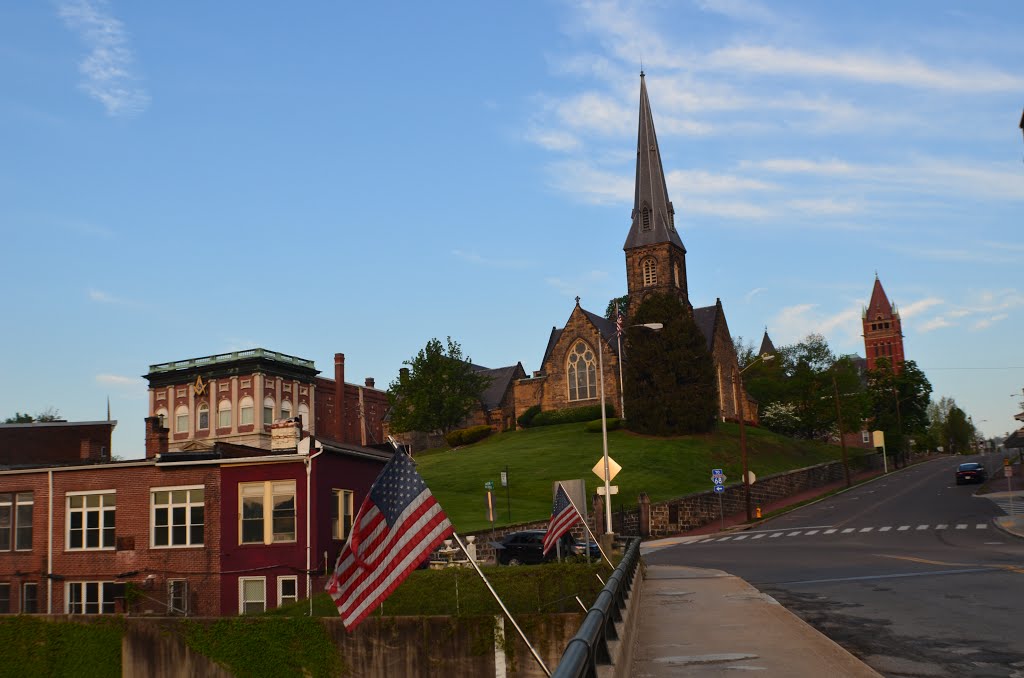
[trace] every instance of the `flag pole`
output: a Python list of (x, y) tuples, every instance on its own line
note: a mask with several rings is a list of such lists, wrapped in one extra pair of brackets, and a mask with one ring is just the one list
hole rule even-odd
[[(576, 512), (580, 515), (581, 521), (590, 536), (594, 541), (598, 548), (602, 556), (608, 564), (613, 569), (615, 568), (601, 546), (599, 541), (594, 534), (587, 523), (587, 521), (583, 519), (582, 514), (576, 506), (568, 492), (565, 492), (566, 496)], [(588, 543), (587, 548), (589, 554), (589, 545)], [(558, 483), (560, 487), (562, 483)]]
[(552, 675), (537, 652), (511, 614), (490, 583), (479, 567), (474, 557), (470, 555), (457, 533), (453, 530), (452, 534), (454, 539), (486, 586), (503, 611), (506, 616), (515, 628), (529, 649), (535, 659), (548, 678)]

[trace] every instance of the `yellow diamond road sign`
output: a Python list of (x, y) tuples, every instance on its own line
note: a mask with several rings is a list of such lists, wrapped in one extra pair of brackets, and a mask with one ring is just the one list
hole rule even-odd
[[(609, 482), (614, 479), (617, 474), (621, 470), (621, 466), (609, 457), (608, 459), (609, 479), (608, 477)], [(592, 470), (603, 482), (605, 478), (604, 467), (604, 458), (603, 456), (593, 468)]]

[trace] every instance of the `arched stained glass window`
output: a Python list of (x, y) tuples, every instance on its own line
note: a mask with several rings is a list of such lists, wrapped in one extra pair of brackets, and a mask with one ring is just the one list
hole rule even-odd
[(569, 388), (568, 400), (573, 401), (597, 398), (597, 359), (592, 349), (583, 341), (579, 339), (570, 351), (567, 362), (568, 390)]

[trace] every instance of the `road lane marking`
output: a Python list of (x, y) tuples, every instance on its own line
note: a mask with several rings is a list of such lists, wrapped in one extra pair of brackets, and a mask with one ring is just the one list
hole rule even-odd
[(960, 530), (967, 529), (968, 525), (966, 524), (957, 524), (956, 527), (957, 530)]
[(898, 526), (898, 531), (904, 531), (908, 530), (910, 526), (908, 525), (904, 525), (899, 527)]
[(948, 525), (946, 524), (938, 524), (935, 529), (938, 530), (943, 530), (947, 529)]
[(765, 535), (764, 533), (761, 533), (753, 535), (752, 539), (759, 539), (764, 537)]
[(900, 573), (876, 575), (852, 577), (810, 580), (779, 582), (758, 582), (762, 584), (769, 583), (776, 586), (829, 583), (853, 581), (862, 581), (892, 578), (900, 578), (941, 575), (986, 572), (990, 572), (993, 568), (983, 567), (981, 568), (973, 568), (958, 570), (951, 570), (911, 573)]
[(734, 539), (735, 541), (742, 540), (748, 538), (749, 535), (744, 535), (737, 535)]
[(783, 535), (783, 532), (777, 532), (770, 535), (770, 538), (775, 538), (779, 537)]
[(924, 530), (928, 529), (929, 525), (918, 525), (916, 529), (920, 531), (920, 530)]
[[(961, 567), (977, 567), (977, 564), (957, 563), (953, 563), (926, 559), (909, 556), (903, 556), (888, 554), (873, 554), (879, 557), (910, 561), (924, 564), (948, 566)], [(989, 566), (981, 566), (986, 570), (1003, 570), (1020, 574), (1024, 574), (1024, 567), (994, 564)]]
[(983, 524), (978, 524), (976, 525), (976, 529), (987, 529), (987, 524), (981, 523)]
[(873, 527), (867, 527), (860, 529), (861, 534), (862, 533), (869, 532), (873, 530)]
[(842, 534), (845, 534), (850, 533), (855, 531), (855, 528), (847, 528), (842, 530)]
[(885, 526), (880, 528), (879, 527), (879, 532), (886, 532), (891, 530), (893, 528), (890, 526)]
[(790, 532), (786, 535), (791, 537), (794, 536), (798, 536), (802, 533), (799, 531), (792, 531), (794, 532)]
[(825, 530), (824, 534), (831, 534), (836, 532), (838, 530), (834, 528), (831, 529), (829, 529)]
[(820, 531), (818, 530), (808, 530), (806, 533), (808, 536), (816, 534)]

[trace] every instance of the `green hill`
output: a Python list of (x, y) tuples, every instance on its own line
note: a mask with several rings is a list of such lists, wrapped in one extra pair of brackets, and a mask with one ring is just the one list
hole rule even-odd
[[(498, 434), (473, 445), (456, 449), (426, 451), (415, 456), (419, 471), (460, 532), (489, 528), (485, 510), (485, 481), (493, 481), (496, 510), (496, 526), (547, 519), (551, 510), (551, 484), (554, 480), (583, 478), (591, 495), (602, 480), (590, 470), (603, 456), (601, 433), (586, 432), (582, 423), (542, 427)], [(641, 436), (622, 430), (608, 432), (609, 455), (623, 468), (612, 484), (619, 486), (619, 494), (613, 497), (613, 508), (633, 506), (642, 490), (655, 502), (710, 489), (712, 468), (723, 468), (730, 484), (740, 480), (742, 467), (738, 425), (726, 423), (710, 434), (665, 438)], [(749, 469), (760, 477), (842, 458), (840, 448), (817, 442), (786, 438), (762, 429), (746, 427)], [(500, 474), (507, 466), (509, 479), (508, 497), (511, 504), (511, 521), (505, 489), (500, 486)], [(862, 454), (864, 450), (849, 450), (851, 455)]]

